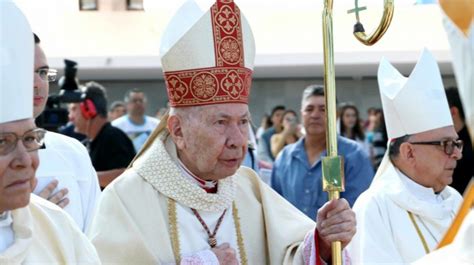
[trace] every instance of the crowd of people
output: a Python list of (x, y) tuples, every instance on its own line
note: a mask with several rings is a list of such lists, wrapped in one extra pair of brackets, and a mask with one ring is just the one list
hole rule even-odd
[[(145, 115), (148, 99), (144, 91), (134, 88), (125, 93), (124, 101), (108, 103), (106, 88), (97, 82), (87, 82), (81, 86), (82, 101), (69, 104), (69, 124), (57, 133), (37, 127), (34, 119), (44, 111), (51, 81), (56, 78), (56, 71), (50, 68), (39, 37), (31, 31), (27, 20), (11, 0), (2, 0), (0, 4), (2, 12), (0, 30), (2, 59), (0, 89), (0, 264), (255, 264), (328, 264), (335, 258), (331, 249), (332, 242), (341, 241), (343, 264), (424, 263), (447, 254), (454, 249), (468, 249), (467, 253), (450, 258), (457, 264), (473, 262), (474, 256), (468, 234), (474, 230), (473, 211), (468, 212), (455, 245), (440, 252), (436, 248), (453, 221), (462, 202), (462, 195), (474, 175), (472, 144), (465, 124), (462, 104), (455, 88), (444, 89), (437, 63), (429, 51), (423, 51), (410, 77), (403, 77), (390, 62), (382, 58), (377, 75), (382, 104), (382, 109), (369, 108), (367, 121), (361, 119), (358, 108), (349, 102), (339, 105), (337, 147), (343, 162), (344, 189), (339, 199), (330, 200), (322, 187), (322, 160), (327, 154), (327, 140), (325, 91), (323, 85), (313, 84), (303, 90), (299, 111), (276, 105), (262, 121), (261, 127), (254, 131), (249, 106), (254, 50), (252, 31), (233, 1), (219, 0), (208, 10), (203, 11), (189, 1), (178, 11), (164, 35), (161, 50), (162, 65), (169, 101), (167, 112), (159, 111), (159, 119)], [(202, 18), (189, 27), (181, 22), (190, 16)], [(225, 51), (229, 40), (243, 51)]]
[[(337, 121), (337, 129), (338, 133), (342, 138), (351, 140), (357, 144), (365, 153), (364, 162), (368, 159), (372, 168), (376, 172), (387, 150), (387, 143), (389, 139), (387, 132), (383, 111), (381, 108), (370, 107), (367, 111), (367, 119), (363, 120), (360, 116), (358, 107), (352, 103), (345, 103), (339, 103)], [(255, 134), (258, 145), (257, 150), (257, 158), (260, 166), (254, 169), (264, 171), (269, 168), (271, 169), (276, 162), (279, 154), (285, 146), (293, 144), (307, 136), (307, 126), (305, 123), (303, 108), (301, 111), (302, 122), (299, 122), (299, 117), (297, 112), (282, 105), (274, 106), (270, 115), (265, 114), (262, 119), (260, 126), (255, 129)], [(470, 136), (465, 123), (464, 112), (460, 97), (456, 87), (448, 87), (445, 91), (453, 121), (455, 127), (460, 139), (463, 141), (465, 146), (472, 146)], [(457, 162), (457, 166), (453, 174), (453, 183), (450, 185), (463, 194), (470, 180), (470, 176), (474, 176), (474, 168), (466, 164), (473, 160), (473, 152), (472, 148), (464, 148), (462, 154), (462, 158)], [(321, 139), (317, 144), (321, 145), (325, 145), (325, 140)], [(286, 174), (276, 171), (275, 174)], [(283, 161), (288, 158), (282, 158)], [(321, 86), (321, 93), (323, 93)]]
[[(384, 122), (382, 109), (370, 107), (367, 111), (368, 120), (364, 120), (360, 117), (358, 107), (352, 103), (339, 103), (337, 127), (338, 133), (342, 136), (357, 142), (365, 152), (369, 158), (376, 171), (386, 149), (387, 135)], [(273, 108), (270, 115), (265, 114), (262, 119), (260, 126), (255, 130), (256, 138), (259, 144), (258, 158), (262, 161), (273, 163), (279, 152), (288, 144), (294, 143), (304, 136), (306, 132), (304, 126), (299, 120), (299, 116), (297, 112), (282, 105), (278, 105)], [(270, 156), (268, 153), (268, 148), (270, 151)], [(270, 137), (270, 141), (266, 140)]]

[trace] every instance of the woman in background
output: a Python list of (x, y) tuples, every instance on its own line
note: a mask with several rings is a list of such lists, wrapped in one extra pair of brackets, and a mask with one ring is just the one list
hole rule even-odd
[(283, 131), (279, 133), (273, 135), (271, 139), (271, 150), (274, 157), (276, 157), (281, 150), (286, 146), (286, 145), (297, 142), (302, 135), (300, 126), (296, 112), (292, 110), (286, 110), (283, 115), (283, 119), (282, 123), (283, 127)]
[(352, 104), (346, 104), (341, 108), (340, 117), (340, 135), (353, 140), (357, 142), (361, 145), (369, 156), (369, 146), (365, 139), (365, 135), (363, 129), (362, 131), (361, 122), (359, 116), (359, 112), (356, 106)]

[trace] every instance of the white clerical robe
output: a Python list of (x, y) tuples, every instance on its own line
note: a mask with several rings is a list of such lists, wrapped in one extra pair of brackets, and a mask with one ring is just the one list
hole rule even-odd
[(209, 252), (208, 236), (191, 209), (196, 209), (212, 232), (219, 217), (226, 208), (227, 210), (216, 237), (218, 244), (229, 243), (237, 252), (237, 256), (241, 264), (303, 264), (315, 259), (313, 232), (316, 224), (291, 205), (260, 180), (254, 172), (247, 168), (240, 168), (235, 175), (219, 181), (217, 194), (209, 194), (183, 175), (177, 163), (176, 148), (165, 131), (153, 144), (128, 170), (105, 189), (98, 207), (98, 211), (92, 223), (89, 235), (98, 252), (102, 262), (118, 264), (174, 264), (179, 259), (183, 259), (199, 252)]
[(13, 231), (11, 227), (12, 221), (11, 213), (12, 212), (8, 211), (1, 214), (0, 217), (0, 253), (2, 252), (10, 246), (14, 241), (14, 235)]
[[(396, 168), (386, 157), (382, 166), (383, 173), (375, 177), (371, 185), (356, 201), (353, 208), (356, 214), (357, 224), (357, 232), (347, 248), (353, 264), (405, 264), (413, 262), (427, 254), (422, 239), (426, 242), (426, 247), (431, 251), (435, 249), (450, 225), (462, 201), (461, 195), (455, 190), (448, 186), (437, 196), (432, 189), (428, 189), (414, 182)], [(408, 212), (412, 212), (414, 223), (411, 219)], [(416, 227), (420, 230), (419, 234)]]
[(48, 131), (45, 136), (45, 149), (40, 149), (38, 153), (40, 160), (40, 164), (36, 172), (38, 183), (34, 191), (37, 195), (54, 179), (58, 180), (58, 185), (55, 192), (63, 188), (67, 188), (68, 192), (67, 196), (70, 202), (64, 209), (75, 221), (82, 231), (86, 231), (91, 221), (97, 205), (100, 194), (100, 189), (96, 172), (92, 165), (89, 155), (85, 147), (80, 142), (73, 138), (56, 133)]
[(12, 221), (11, 226), (14, 236), (14, 242), (8, 247), (0, 253), (0, 264), (101, 264), (97, 254), (93, 246), (81, 231), (77, 227), (72, 219), (57, 206), (32, 194), (29, 205), (23, 208), (12, 210), (11, 213)]
[[(218, 262), (214, 255), (205, 251), (210, 244), (206, 238), (207, 233), (204, 227), (201, 229), (196, 229), (196, 227), (203, 226), (197, 217), (189, 207), (177, 204), (177, 222), (179, 229), (179, 242), (181, 242), (181, 253), (186, 257), (192, 257), (188, 260), (196, 260), (196, 249), (200, 250), (198, 260), (204, 260), (210, 263), (214, 263)], [(198, 213), (200, 217), (204, 222), (212, 234), (216, 228), (216, 238), (217, 242), (225, 242), (229, 244), (231, 248), (238, 249), (238, 241), (235, 229), (235, 223), (233, 217), (233, 207), (228, 207), (222, 211), (201, 211)], [(200, 179), (187, 169), (181, 161), (177, 160), (182, 175), (186, 177), (194, 183), (202, 188), (217, 188), (217, 181), (205, 181)], [(218, 228), (217, 225), (222, 216), (223, 216)], [(193, 237), (193, 241), (188, 239)], [(240, 257), (236, 257), (238, 258), (240, 262)]]
[(461, 226), (454, 239), (452, 243), (434, 251), (415, 262), (413, 265), (449, 264), (464, 265), (470, 265), (474, 264), (474, 209), (471, 208), (470, 212), (468, 214), (464, 219)]

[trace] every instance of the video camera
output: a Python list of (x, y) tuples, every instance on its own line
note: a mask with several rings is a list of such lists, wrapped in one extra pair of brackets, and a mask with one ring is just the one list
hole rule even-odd
[(76, 76), (78, 68), (77, 67), (77, 63), (71, 60), (65, 59), (65, 67), (64, 76), (59, 79), (58, 83), (60, 90), (58, 94), (53, 94), (49, 95), (47, 101), (45, 109), (41, 115), (37, 117), (36, 124), (41, 127), (51, 131), (57, 131), (59, 127), (65, 125), (68, 121), (68, 109), (60, 107), (62, 103), (77, 103), (83, 101), (83, 94), (79, 88), (79, 82)]

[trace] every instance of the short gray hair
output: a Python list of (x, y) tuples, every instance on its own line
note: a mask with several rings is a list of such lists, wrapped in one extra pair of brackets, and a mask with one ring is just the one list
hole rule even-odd
[[(203, 115), (202, 116), (202, 111), (206, 108), (202, 108), (205, 106), (191, 106), (189, 107), (180, 107), (178, 108), (174, 107), (170, 107), (169, 114), (169, 116), (177, 116), (185, 120), (185, 121), (192, 122), (200, 121), (200, 119)], [(248, 113), (248, 117), (250, 122), (251, 122), (251, 115), (249, 111)]]
[(312, 84), (314, 85), (310, 85), (304, 89), (302, 99), (302, 105), (304, 105), (304, 102), (309, 98), (313, 96), (320, 96), (324, 97), (325, 93), (324, 92), (324, 86), (322, 85), (316, 84)]
[(174, 107), (170, 107), (169, 114), (171, 116), (177, 116), (185, 120), (186, 121), (197, 121), (200, 116), (200, 111), (203, 109), (199, 106), (192, 106), (190, 107), (182, 107), (178, 108)]
[(408, 141), (411, 136), (412, 135), (406, 135), (393, 139), (389, 140), (390, 142), (389, 146), (388, 151), (387, 150), (390, 159), (392, 160), (397, 159), (400, 153), (400, 147), (403, 143), (408, 142)]

